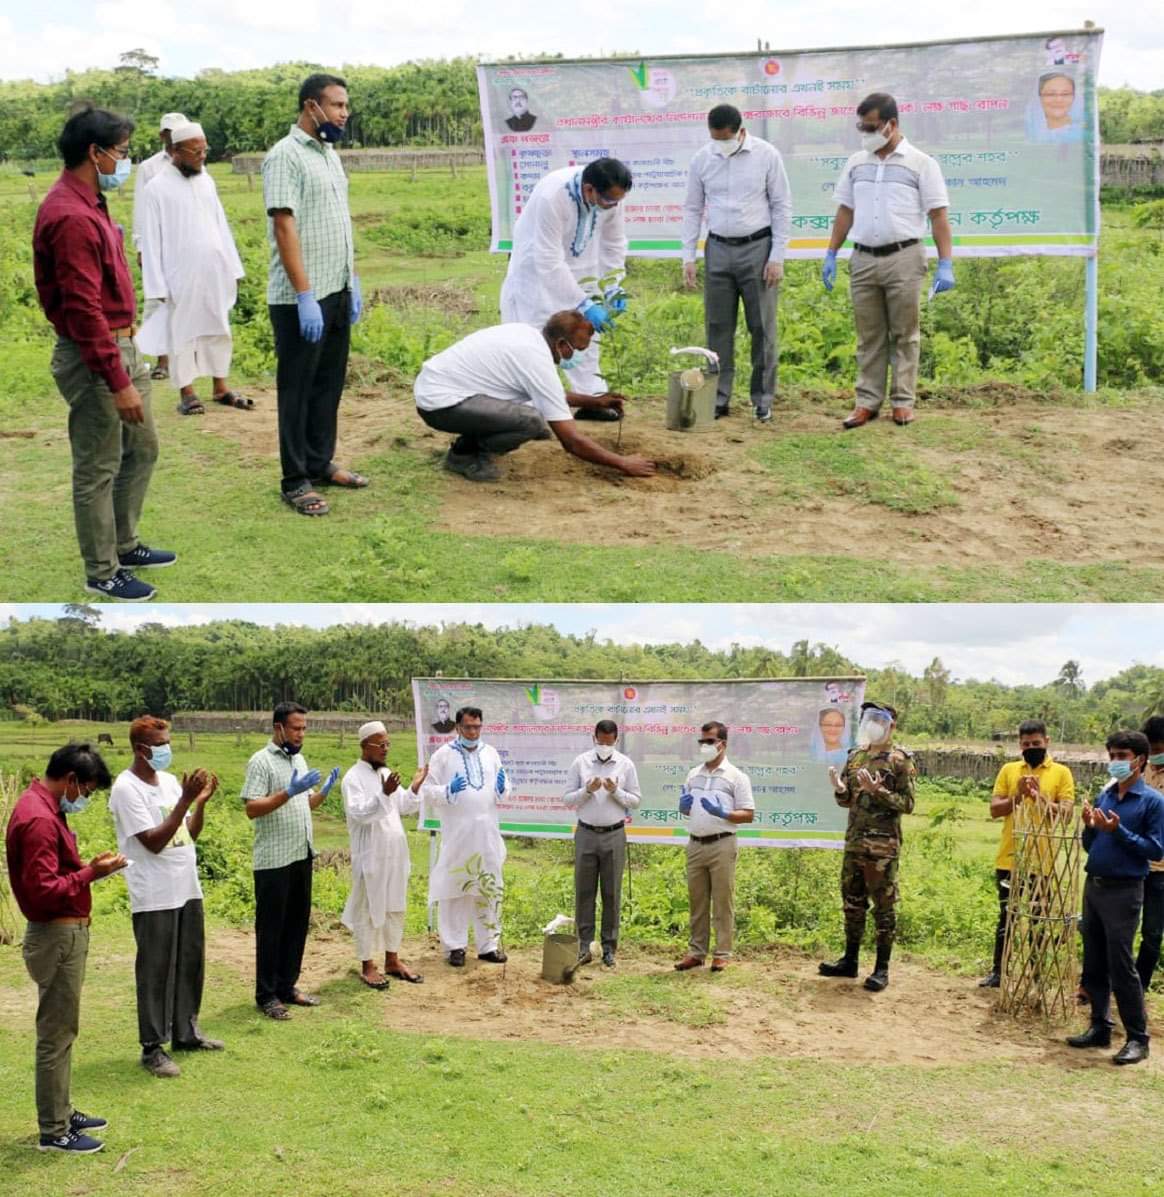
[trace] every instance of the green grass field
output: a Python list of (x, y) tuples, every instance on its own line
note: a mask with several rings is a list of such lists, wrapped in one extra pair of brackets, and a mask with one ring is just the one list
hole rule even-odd
[[(569, 844), (513, 842), (506, 872), (509, 973), (449, 975), (423, 933), (424, 838), (413, 834), (414, 874), (406, 951), (426, 972), (426, 985), (373, 993), (357, 984), (349, 939), (335, 924), (335, 902), (346, 885), (342, 862), (317, 871), (317, 920), (307, 950), (306, 973), (325, 1004), (282, 1025), (260, 1019), (251, 1006), (250, 937), (237, 893), (250, 888), (246, 858), (229, 858), (241, 876), (204, 881), (211, 917), (203, 1027), (229, 1044), (224, 1054), (182, 1059), (183, 1077), (159, 1082), (138, 1067), (132, 984), (133, 939), (118, 878), (95, 886), (95, 922), (73, 1077), (76, 1103), (111, 1120), (103, 1155), (69, 1161), (36, 1153), (32, 1071), (34, 993), (15, 946), (0, 947), (0, 1193), (353, 1194), (365, 1192), (544, 1197), (862, 1192), (872, 1195), (1018, 1193), (1117, 1194), (1150, 1189), (1164, 1181), (1154, 1129), (1164, 1114), (1164, 1085), (1158, 1063), (1119, 1071), (1101, 1053), (1081, 1058), (1056, 1044), (1056, 1032), (993, 1020), (987, 999), (972, 984), (992, 925), (991, 866), (996, 837), (982, 797), (928, 783), (909, 826), (902, 872), (902, 938), (891, 989), (871, 1001), (819, 984), (812, 961), (837, 940), (835, 853), (744, 853), (739, 882), (742, 962), (722, 977), (675, 974), (668, 965), (683, 938), (659, 906), (669, 890), (680, 925), (686, 913), (678, 852), (636, 850), (618, 971), (589, 976), (568, 992), (537, 981), (536, 927), (569, 894)], [(220, 772), (225, 790), (209, 807), (200, 855), (219, 864), (245, 819), (232, 803), (245, 759), (262, 737), (177, 736), (175, 768), (201, 763)], [(0, 773), (23, 772), (66, 734), (107, 730), (99, 725), (0, 725)], [(108, 845), (110, 830), (102, 802), (74, 821), (86, 852)], [(310, 759), (348, 761), (352, 745), (320, 733), (309, 740)], [(319, 847), (335, 850), (347, 841), (335, 815), (319, 819)], [(789, 921), (755, 936), (764, 903)], [(773, 904), (771, 890), (799, 885), (810, 891)], [(931, 827), (933, 813), (953, 803), (962, 816)], [(407, 737), (399, 735), (391, 762), (408, 765)], [(112, 766), (125, 767), (126, 749), (108, 753)], [(784, 871), (795, 856), (811, 858), (800, 871)]]
[[(781, 395), (774, 423), (755, 427), (744, 417), (704, 438), (663, 431), (667, 346), (702, 340), (702, 301), (680, 290), (675, 263), (631, 261), (629, 283), (634, 299), (612, 356), (617, 384), (635, 398), (625, 428), (627, 444), (666, 463), (659, 478), (638, 484), (570, 460), (553, 445), (527, 446), (507, 463), (508, 479), (498, 487), (475, 487), (439, 469), (447, 438), (429, 434), (411, 407), (409, 383), (423, 359), (473, 329), (494, 322), (505, 258), (487, 253), (488, 219), (483, 172), (352, 175), (351, 195), (368, 317), (356, 330), (347, 399), (341, 413), (341, 455), (375, 480), (368, 492), (335, 495), (327, 520), (296, 519), (278, 500), (270, 330), (265, 309), (266, 254), (259, 184), (214, 168), (248, 272), (236, 310), (235, 380), (260, 403), (252, 415), (215, 409), (200, 419), (178, 417), (168, 383), (154, 386), (162, 450), (141, 529), (146, 541), (178, 549), (181, 564), (157, 579), (163, 601), (575, 599), (582, 576), (591, 600), (1010, 600), (1145, 600), (1164, 594), (1164, 571), (1153, 559), (1153, 512), (1142, 498), (1164, 480), (1153, 444), (1164, 431), (1158, 394), (1164, 343), (1152, 300), (1163, 277), (1155, 234), (1134, 228), (1119, 208), (1107, 214), (1101, 309), (1103, 390), (1092, 398), (1078, 393), (1080, 263), (1047, 259), (961, 263), (958, 290), (925, 309), (922, 420), (908, 431), (879, 424), (850, 439), (837, 431), (851, 401), (853, 334), (846, 290), (825, 296), (813, 262), (790, 262), (781, 298)], [(49, 376), (50, 333), (35, 303), (28, 245), (35, 204), (50, 179), (0, 176), (0, 325), (7, 337), (0, 395), (0, 503), (20, 516), (6, 527), (3, 597), (20, 602), (82, 597), (69, 497), (69, 453), (62, 405)], [(691, 529), (706, 509), (725, 513), (720, 534), (696, 546)], [(1095, 488), (1096, 464), (1116, 455), (1127, 481)], [(129, 224), (131, 200), (112, 199), (116, 218)], [(1124, 529), (1117, 548), (1105, 549), (1112, 520)]]

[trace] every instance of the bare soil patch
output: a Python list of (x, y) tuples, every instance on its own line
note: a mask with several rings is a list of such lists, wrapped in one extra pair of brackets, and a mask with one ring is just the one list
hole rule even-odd
[[(886, 418), (853, 433), (838, 430), (849, 405), (832, 399), (777, 411), (772, 423), (761, 426), (740, 410), (708, 432), (680, 433), (665, 430), (662, 399), (636, 400), (629, 406), (620, 441), (614, 424), (585, 423), (585, 433), (606, 446), (656, 459), (660, 471), (651, 479), (630, 479), (570, 457), (553, 441), (531, 443), (503, 460), (504, 478), (484, 486), (445, 473), (439, 463), (451, 439), (422, 425), (406, 390), (367, 384), (350, 389), (341, 408), (339, 460), (365, 470), (368, 455), (390, 456), (395, 447), (427, 453), (446, 499), (437, 518), (450, 528), (461, 499), (471, 498), (492, 535), (583, 543), (599, 525), (608, 544), (689, 547), (693, 530), (713, 513), (723, 516), (715, 548), (743, 555), (828, 554), (885, 559), (886, 547), (903, 567), (986, 565), (1032, 557), (1076, 565), (1108, 561), (1111, 527), (1120, 527), (1120, 556), (1149, 563), (1158, 557), (1159, 519), (1151, 497), (1164, 487), (1164, 460), (1154, 448), (1164, 437), (1164, 406), (1123, 409), (1058, 406), (1034, 401), (1020, 388), (995, 383), (982, 407), (921, 407), (917, 425), (898, 429)], [(755, 447), (792, 435), (842, 436), (918, 461), (949, 480), (958, 505), (920, 514), (894, 511), (856, 494), (829, 493), (828, 479), (812, 479), (813, 497), (791, 500), (784, 480), (755, 458)], [(243, 458), (254, 464), (278, 457), (274, 394), (254, 392), (258, 407), (251, 413), (212, 410), (205, 418), (207, 430), (236, 440)], [(927, 419), (950, 426), (953, 444), (923, 430)]]
[[(736, 961), (723, 975), (704, 969), (676, 974), (671, 956), (624, 948), (613, 971), (596, 963), (580, 970), (571, 986), (555, 985), (540, 979), (541, 948), (511, 948), (505, 968), (477, 961), (471, 947), (465, 969), (450, 968), (434, 938), (414, 937), (406, 942), (402, 957), (426, 978), (421, 986), (394, 981), (384, 997), (383, 1026), (399, 1031), (503, 1041), (537, 1042), (594, 1049), (599, 1035), (602, 1051), (637, 1049), (692, 1059), (772, 1057), (886, 1065), (931, 1066), (1046, 1062), (1065, 1067), (1110, 1066), (1107, 1053), (1080, 1053), (1061, 1044), (1065, 1029), (995, 1017), (992, 995), (967, 978), (952, 977), (909, 959), (894, 960), (891, 988), (880, 994), (868, 993), (858, 982), (820, 978), (815, 959), (791, 950), (772, 950), (761, 957)], [(340, 929), (311, 934), (301, 984), (310, 991), (334, 992), (339, 985), (363, 992), (350, 937)], [(246, 931), (221, 931), (208, 942), (208, 959), (248, 978), (253, 975), (253, 937)], [(722, 1023), (696, 1027), (682, 1020), (685, 1000), (724, 1001), (729, 1017)], [(656, 985), (638, 1008), (627, 1009), (625, 980)]]

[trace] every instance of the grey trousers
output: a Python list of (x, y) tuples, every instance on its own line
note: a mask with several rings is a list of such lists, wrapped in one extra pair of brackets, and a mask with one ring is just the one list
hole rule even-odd
[(89, 944), (89, 926), (29, 922), (23, 943), (23, 955), (27, 971), (38, 987), (39, 997), (36, 1018), (36, 1100), (40, 1134), (57, 1138), (66, 1134), (73, 1109), (71, 1101), (71, 1053), (79, 1028), (80, 1001)]
[(548, 424), (536, 409), (526, 404), (496, 399), (485, 395), (475, 395), (454, 406), (433, 411), (418, 410), (419, 415), (428, 426), (440, 431), (460, 434), (450, 449), (455, 454), (465, 456), (510, 453), (528, 441), (549, 439), (552, 434)]
[(705, 326), (707, 346), (720, 357), (716, 404), (722, 410), (729, 406), (734, 380), (734, 345), (739, 303), (742, 298), (746, 323), (751, 341), (751, 372), (749, 394), (753, 405), (771, 406), (777, 381), (777, 331), (776, 322), (778, 287), (765, 287), (762, 274), (772, 246), (770, 237), (738, 246), (730, 246), (708, 237), (705, 248)]
[(1147, 1020), (1143, 991), (1132, 949), (1143, 905), (1143, 882), (1136, 880), (1116, 885), (1105, 885), (1089, 876), (1084, 887), (1081, 931), (1083, 942), (1082, 985), (1091, 1003), (1091, 1023), (1111, 1027), (1110, 1002), (1113, 991), (1127, 1037), (1148, 1042)]
[(596, 918), (596, 899), (600, 885), (602, 899), (601, 942), (604, 949), (616, 949), (618, 939), (622, 881), (626, 859), (626, 829), (604, 832), (596, 832), (580, 825), (575, 830), (575, 921), (580, 951), (586, 951), (594, 937)]
[(141, 396), (145, 420), (140, 424), (126, 424), (119, 417), (110, 387), (84, 363), (76, 343), (64, 337), (58, 339), (52, 355), (51, 370), (55, 383), (69, 407), (68, 430), (72, 454), (72, 491), (76, 534), (88, 578), (106, 582), (119, 568), (118, 555), (131, 551), (138, 545), (137, 526), (158, 453), (158, 441), (151, 410), (151, 387), (148, 364), (131, 339), (117, 340), (123, 365)]
[(201, 899), (190, 899), (181, 908), (134, 913), (132, 920), (137, 949), (135, 969), (139, 1038), (144, 1054), (170, 1040), (175, 1045), (193, 1045), (200, 1037), (197, 1020), (203, 993), (205, 948), (203, 906)]
[(690, 910), (690, 955), (702, 960), (708, 955), (711, 924), (714, 917), (716, 947), (714, 953), (715, 959), (729, 959), (732, 955), (734, 928), (734, 889), (738, 842), (734, 833), (710, 843), (688, 842), (686, 852), (686, 868)]
[(876, 412), (884, 402), (889, 367), (892, 359), (893, 377), (890, 399), (892, 406), (911, 407), (915, 403), (920, 344), (920, 293), (926, 274), (925, 247), (920, 243), (894, 253), (879, 257), (855, 250), (850, 261), (850, 290), (858, 339), (856, 405)]

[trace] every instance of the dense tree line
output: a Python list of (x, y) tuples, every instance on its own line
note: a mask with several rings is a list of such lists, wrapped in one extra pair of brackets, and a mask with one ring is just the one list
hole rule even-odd
[(994, 681), (955, 680), (936, 657), (919, 678), (898, 665), (867, 671), (829, 645), (801, 640), (786, 649), (738, 645), (716, 652), (702, 644), (616, 645), (592, 633), (576, 637), (539, 624), (495, 632), (480, 625), (343, 625), (321, 630), (288, 626), (272, 628), (231, 619), (183, 629), (148, 623), (134, 633), (103, 631), (96, 610), (77, 605), (59, 620), (14, 620), (0, 631), (0, 704), (11, 716), (127, 720), (145, 711), (166, 715), (182, 709), (265, 710), (284, 698), (295, 698), (311, 708), (408, 714), (412, 676), (680, 679), (868, 674), (868, 693), (898, 707), (906, 735), (980, 739), (1013, 730), (1024, 717), (1044, 717), (1059, 740), (1095, 741), (1117, 726), (1137, 724), (1151, 711), (1164, 709), (1164, 669), (1137, 665), (1088, 688), (1076, 662), (1068, 660), (1057, 677), (1040, 686), (1007, 686)]
[[(339, 72), (348, 80), (353, 103), (352, 144), (366, 146), (480, 142), (481, 132), (474, 59), (466, 57), (405, 63), (391, 67), (363, 66), (326, 67), (301, 61), (242, 71), (204, 70), (192, 79), (157, 76), (155, 60), (139, 51), (128, 51), (117, 69), (69, 71), (62, 80), (46, 84), (24, 81), (0, 82), (0, 157), (19, 161), (55, 158), (55, 141), (70, 105), (88, 100), (130, 114), (139, 124), (131, 145), (136, 159), (155, 152), (157, 122), (165, 111), (181, 111), (204, 124), (213, 161), (238, 153), (263, 151), (284, 134), (294, 117), (298, 85), (305, 75), (320, 68)], [(1100, 128), (1103, 141), (1113, 143), (1164, 138), (1164, 90), (1100, 89)]]

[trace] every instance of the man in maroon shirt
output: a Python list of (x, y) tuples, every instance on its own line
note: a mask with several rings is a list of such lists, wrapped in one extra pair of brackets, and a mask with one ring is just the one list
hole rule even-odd
[(68, 424), (73, 460), (73, 502), (76, 531), (86, 570), (86, 590), (119, 601), (148, 601), (155, 589), (134, 576), (133, 569), (173, 565), (176, 554), (146, 546), (137, 539), (137, 524), (159, 449), (150, 407), (149, 367), (135, 345), (135, 291), (126, 260), (123, 229), (111, 218), (103, 193), (119, 187), (129, 176), (128, 141), (134, 123), (105, 110), (89, 107), (70, 116), (57, 142), (65, 168), (39, 207), (33, 237), (35, 279), (41, 305), (59, 337), (52, 358), (52, 375), (70, 410)]
[(53, 752), (42, 780), (34, 780), (16, 802), (6, 832), (7, 863), (12, 892), (28, 922), (22, 950), (26, 966), (39, 991), (36, 1025), (36, 1096), (40, 1134), (39, 1150), (79, 1154), (100, 1151), (103, 1144), (85, 1132), (106, 1126), (105, 1119), (85, 1115), (72, 1107), (70, 1092), (72, 1045), (78, 1033), (81, 991), (88, 949), (92, 882), (126, 866), (126, 858), (114, 852), (103, 852), (85, 864), (78, 854), (75, 834), (67, 826), (66, 814), (83, 810), (94, 790), (110, 788), (111, 776), (102, 758), (86, 744), (71, 743)]

